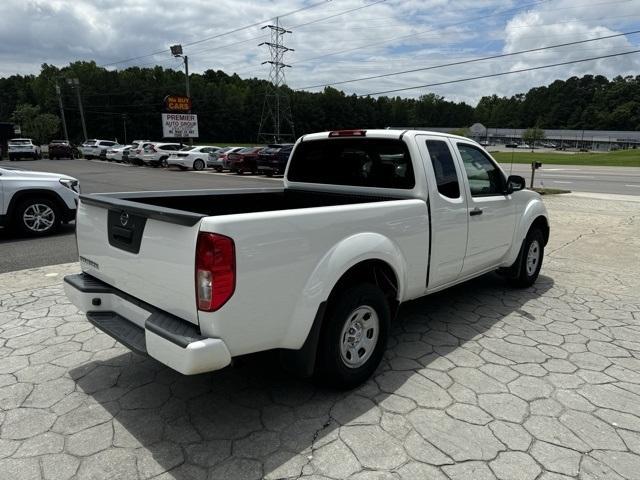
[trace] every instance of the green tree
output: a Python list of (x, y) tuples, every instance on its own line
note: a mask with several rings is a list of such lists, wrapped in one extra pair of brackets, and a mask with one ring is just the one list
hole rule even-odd
[(522, 138), (527, 144), (531, 145), (532, 151), (535, 143), (540, 141), (544, 139), (545, 135), (544, 130), (543, 130), (537, 126), (529, 128), (523, 133)]
[(20, 125), (23, 136), (28, 137), (33, 139), (34, 143), (39, 144), (48, 143), (52, 138), (52, 136), (58, 132), (60, 127), (60, 121), (57, 116), (49, 113), (40, 113), (40, 108), (36, 106), (28, 104), (21, 104), (16, 107), (11, 118), (14, 123)]

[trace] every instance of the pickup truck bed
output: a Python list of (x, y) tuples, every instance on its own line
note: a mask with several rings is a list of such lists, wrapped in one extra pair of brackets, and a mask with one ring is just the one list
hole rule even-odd
[(186, 222), (185, 213), (191, 213), (190, 218), (194, 220), (207, 216), (214, 216), (262, 212), (354, 204), (368, 203), (401, 199), (401, 197), (373, 195), (360, 195), (356, 194), (280, 188), (260, 189), (249, 188), (247, 189), (195, 190), (181, 191), (145, 192), (86, 195), (82, 196), (83, 201), (90, 204), (110, 206), (110, 207), (121, 206), (154, 215), (163, 214), (165, 221)]

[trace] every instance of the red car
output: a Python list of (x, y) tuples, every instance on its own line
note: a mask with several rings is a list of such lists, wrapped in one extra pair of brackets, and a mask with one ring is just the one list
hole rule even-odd
[(253, 174), (257, 174), (257, 161), (259, 153), (266, 147), (247, 147), (236, 152), (228, 154), (227, 157), (230, 171), (238, 174), (242, 174), (245, 172), (249, 172)]

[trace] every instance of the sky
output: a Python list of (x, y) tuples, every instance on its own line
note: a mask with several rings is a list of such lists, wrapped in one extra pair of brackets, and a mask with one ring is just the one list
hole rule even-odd
[[(169, 55), (168, 46), (182, 43), (193, 73), (213, 69), (237, 74), (244, 78), (269, 76), (268, 49), (261, 42), (269, 41), (269, 30), (261, 27), (278, 22), (292, 33), (284, 34), (284, 45), (294, 50), (284, 53), (286, 81), (291, 88), (319, 91), (327, 84), (427, 67), (640, 30), (640, 0), (275, 0), (1, 0), (0, 5), (0, 76), (38, 73), (43, 62), (61, 67), (78, 60), (93, 60), (109, 69), (158, 66), (182, 69), (182, 61)], [(599, 41), (459, 65), (334, 85), (347, 93), (362, 95), (540, 66), (640, 49), (640, 34), (631, 34)], [(412, 98), (431, 92), (454, 101), (464, 101), (474, 106), (483, 95), (508, 96), (575, 75), (600, 74), (609, 77), (640, 74), (640, 53), (459, 83), (411, 89), (389, 94)]]

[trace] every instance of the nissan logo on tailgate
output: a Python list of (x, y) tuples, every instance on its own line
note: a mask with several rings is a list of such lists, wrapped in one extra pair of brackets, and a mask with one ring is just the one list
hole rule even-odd
[(129, 215), (126, 211), (122, 211), (121, 215), (120, 216), (120, 222), (123, 227), (127, 225), (129, 220)]

